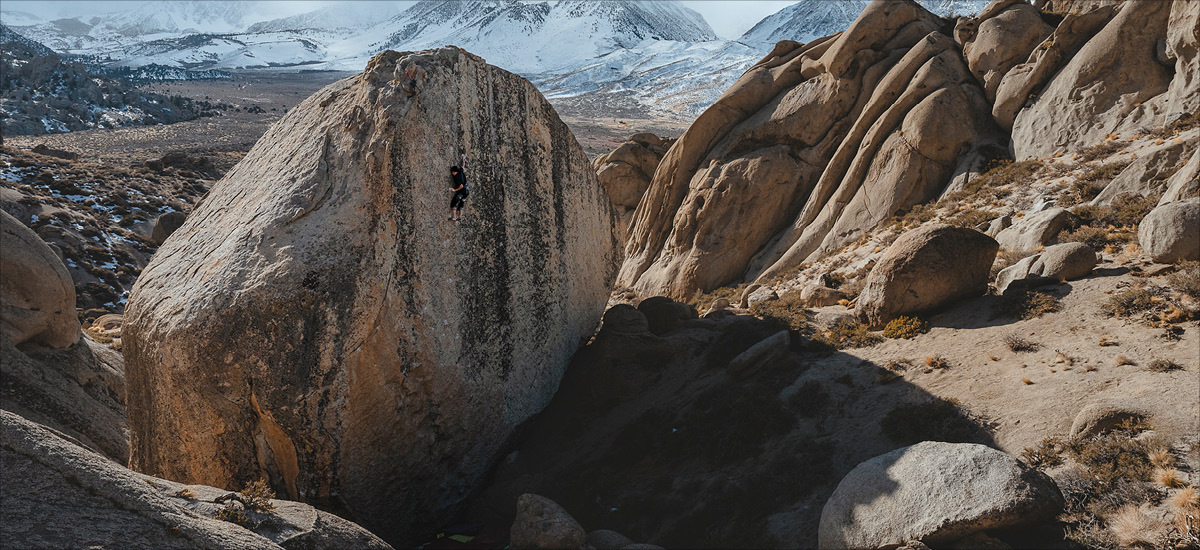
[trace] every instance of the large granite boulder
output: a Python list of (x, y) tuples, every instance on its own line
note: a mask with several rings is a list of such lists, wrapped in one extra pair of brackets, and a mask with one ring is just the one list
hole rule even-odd
[(586, 533), (579, 523), (560, 506), (552, 500), (534, 494), (524, 494), (519, 497), (517, 504), (517, 513), (510, 534), (512, 548), (518, 549), (573, 549), (581, 547), (586, 541)]
[(99, 455), (73, 444), (56, 432), (8, 411), (0, 411), (0, 475), (5, 490), (0, 491), (0, 538), (8, 548), (101, 548), (144, 549), (329, 550), (345, 548), (384, 550), (390, 546), (357, 525), (336, 516), (296, 502), (272, 500), (273, 510), (261, 513), (231, 505), (246, 515), (244, 525), (217, 518), (217, 513), (226, 506), (219, 500), (230, 492), (209, 486), (190, 486), (133, 472)]
[(975, 22), (976, 29), (963, 45), (963, 54), (972, 73), (982, 82), (989, 101), (994, 101), (997, 89), (1004, 75), (1016, 65), (1025, 62), (1031, 51), (1053, 32), (1054, 28), (1043, 21), (1038, 10), (1028, 3), (1010, 0), (995, 0), (981, 12)]
[(1165, 183), (1166, 189), (1158, 204), (1160, 206), (1170, 202), (1174, 202), (1190, 198), (1200, 197), (1200, 148), (1197, 148), (1190, 157)]
[(632, 222), (619, 282), (645, 295), (663, 294), (678, 300), (734, 281), (770, 278), (849, 243), (901, 211), (939, 196), (952, 176), (977, 158), (975, 147), (994, 134), (988, 100), (946, 31), (944, 21), (910, 0), (872, 2), (845, 32), (804, 44), (782, 41), (696, 119), (663, 159)]
[[(123, 329), (134, 469), (172, 479), (229, 487), (265, 476), (283, 497), (322, 502), (347, 512), (394, 545), (413, 545), (435, 532), (480, 482), (513, 429), (548, 404), (574, 351), (591, 335), (602, 315), (617, 262), (613, 209), (574, 136), (532, 84), (456, 47), (414, 53), (384, 52), (374, 57), (364, 72), (327, 86), (282, 117), (222, 180), (155, 255), (131, 293)], [(464, 158), (471, 194), (461, 223), (446, 220), (450, 168)]]
[(880, 327), (896, 316), (921, 312), (938, 308), (964, 298), (986, 293), (990, 270), (1000, 246), (995, 240), (975, 230), (934, 223), (909, 231), (896, 240), (885, 252), (867, 276), (865, 284), (857, 302), (856, 311), (873, 326)]
[(926, 441), (881, 455), (860, 464), (845, 476), (823, 508), (819, 529), (819, 547), (825, 549), (862, 548), (894, 548), (914, 539), (932, 545), (942, 545), (982, 531), (1053, 519), (1063, 505), (1063, 496), (1050, 478), (1021, 464), (1016, 458), (986, 446), (972, 443), (950, 443)]
[(75, 289), (71, 277), (61, 259), (35, 232), (6, 212), (0, 210), (0, 248), (3, 252), (3, 267), (0, 271), (0, 338), (6, 339), (14, 345), (25, 347), (31, 346), (55, 349), (66, 348), (76, 343), (80, 336), (80, 326), (76, 311)]
[(1138, 240), (1140, 245), (1156, 262), (1171, 263), (1192, 260), (1200, 260), (1200, 198), (1193, 198), (1157, 206), (1143, 218), (1138, 228)]

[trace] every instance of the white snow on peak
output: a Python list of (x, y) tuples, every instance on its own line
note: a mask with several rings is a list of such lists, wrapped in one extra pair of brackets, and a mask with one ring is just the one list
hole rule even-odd
[[(765, 18), (741, 36), (738, 40), (748, 45), (768, 50), (781, 40), (792, 40), (804, 43), (845, 30), (873, 0), (801, 0)], [(917, 0), (923, 7), (940, 16), (961, 15), (975, 15), (992, 0)]]

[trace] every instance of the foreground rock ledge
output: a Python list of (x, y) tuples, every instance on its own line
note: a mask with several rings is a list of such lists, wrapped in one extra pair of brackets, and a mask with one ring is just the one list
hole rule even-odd
[[(325, 87), (276, 123), (155, 255), (131, 293), (125, 332), (133, 468), (178, 481), (234, 488), (265, 475), (281, 496), (323, 504), (342, 511), (396, 546), (410, 546), (444, 523), (478, 482), (515, 426), (547, 405), (573, 352), (600, 319), (617, 263), (613, 211), (579, 144), (538, 91), (528, 82), (455, 47), (416, 53), (383, 52), (371, 60), (365, 72)], [(463, 223), (447, 221), (449, 170), (464, 150), (472, 188)]]

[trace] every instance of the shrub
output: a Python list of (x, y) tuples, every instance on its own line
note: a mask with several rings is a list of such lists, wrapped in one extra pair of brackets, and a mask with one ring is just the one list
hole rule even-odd
[(1167, 276), (1167, 280), (1170, 286), (1177, 291), (1199, 301), (1200, 299), (1200, 262), (1192, 261), (1180, 263), (1178, 271)]
[(989, 163), (988, 168), (978, 176), (969, 181), (961, 190), (947, 196), (947, 200), (959, 200), (975, 198), (987, 198), (987, 195), (1000, 196), (997, 189), (1009, 185), (1022, 186), (1032, 184), (1034, 177), (1044, 166), (1040, 160), (1029, 160), (1017, 162), (1006, 159), (996, 159)]
[(1122, 354), (1118, 355), (1115, 361), (1117, 366), (1136, 365), (1135, 361)]
[(190, 488), (184, 487), (175, 493), (175, 496), (182, 498), (191, 499), (195, 499), (196, 497), (195, 493)]
[(1098, 251), (1103, 251), (1107, 247), (1111, 245), (1115, 246), (1127, 243), (1131, 240), (1131, 234), (1108, 230), (1107, 228), (1085, 225), (1075, 229), (1063, 229), (1057, 237), (1060, 242), (1080, 242)]
[(1101, 311), (1111, 317), (1125, 317), (1151, 309), (1155, 304), (1154, 298), (1162, 292), (1154, 288), (1142, 286), (1112, 294), (1101, 306)]
[(243, 501), (247, 509), (259, 512), (269, 512), (275, 509), (271, 501), (276, 496), (265, 480), (260, 479), (246, 486), (241, 492)]
[(1014, 334), (1010, 334), (1003, 339), (1005, 344), (1012, 352), (1032, 352), (1036, 351), (1040, 348), (1040, 344), (1026, 339)]
[(743, 283), (733, 286), (719, 287), (707, 293), (697, 293), (689, 304), (700, 310), (707, 308), (716, 300), (722, 298), (728, 299), (731, 304), (738, 304), (743, 291), (749, 286), (749, 283)]
[(1064, 443), (1058, 437), (1047, 437), (1040, 442), (1037, 446), (1027, 448), (1021, 452), (1021, 460), (1031, 467), (1039, 469), (1049, 468), (1061, 465), (1064, 461), (1062, 454), (1064, 450)]
[(1026, 320), (1037, 318), (1045, 314), (1061, 310), (1061, 303), (1059, 299), (1046, 293), (1035, 291), (1016, 291), (1001, 297), (996, 307), (994, 316), (999, 317), (1014, 317)]
[(950, 225), (967, 228), (978, 228), (998, 217), (999, 213), (992, 211), (971, 208), (959, 212), (947, 221)]
[(782, 328), (801, 331), (805, 329), (807, 320), (800, 291), (790, 291), (783, 294), (776, 300), (764, 301), (751, 304), (750, 309), (751, 313), (763, 319), (777, 324)]
[(936, 216), (937, 208), (935, 205), (923, 203), (915, 205), (907, 212), (896, 214), (889, 223), (888, 227), (897, 231), (901, 231), (907, 228), (919, 225), (932, 220)]
[(1175, 457), (1170, 451), (1170, 450), (1164, 447), (1153, 451), (1148, 455), (1151, 464), (1157, 468), (1169, 468), (1174, 466), (1175, 462)]
[(1161, 359), (1155, 359), (1148, 365), (1148, 369), (1153, 372), (1159, 372), (1161, 373), (1184, 369), (1181, 365), (1175, 363), (1169, 360)]
[(883, 341), (881, 337), (870, 332), (867, 326), (861, 322), (856, 320), (838, 322), (831, 328), (815, 338), (820, 342), (835, 349), (859, 348), (873, 345)]
[(935, 398), (931, 402), (898, 406), (889, 412), (881, 421), (881, 427), (885, 435), (893, 441), (901, 445), (910, 445), (922, 441), (940, 441), (960, 443), (967, 442), (977, 442), (986, 438), (990, 423), (964, 409), (962, 403), (954, 399)]
[(931, 372), (936, 369), (939, 370), (950, 368), (950, 363), (945, 357), (938, 355), (934, 356), (926, 356), (924, 363), (926, 367), (925, 371), (926, 373)]
[(1160, 522), (1150, 517), (1134, 505), (1126, 505), (1106, 519), (1109, 528), (1119, 545), (1123, 548), (1143, 547), (1152, 548), (1158, 547), (1162, 543), (1164, 538), (1163, 533), (1165, 526)]
[(927, 322), (917, 317), (900, 316), (887, 323), (883, 331), (883, 336), (887, 338), (898, 339), (909, 339), (929, 331), (929, 326)]
[(1143, 421), (1127, 420), (1119, 428), (1088, 438), (1075, 440), (1066, 445), (1066, 451), (1071, 458), (1087, 469), (1089, 475), (1099, 483), (1098, 491), (1102, 493), (1112, 489), (1117, 482), (1122, 480), (1144, 482), (1150, 480), (1153, 470), (1149, 457), (1151, 443), (1145, 440), (1135, 439), (1136, 435), (1149, 427)]
[(216, 512), (215, 517), (217, 519), (244, 526), (249, 526), (249, 519), (242, 508), (231, 501), (226, 504)]

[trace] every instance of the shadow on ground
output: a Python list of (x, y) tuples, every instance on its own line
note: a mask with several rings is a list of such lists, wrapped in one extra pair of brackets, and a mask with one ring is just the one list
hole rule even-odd
[(485, 525), (485, 532), (494, 540), (506, 540), (518, 495), (529, 492), (553, 498), (588, 530), (613, 529), (634, 539), (669, 547), (710, 548), (816, 547), (821, 508), (844, 475), (860, 462), (893, 449), (926, 439), (994, 445), (985, 421), (890, 374), (887, 369), (845, 353), (813, 350), (808, 341), (794, 333), (780, 338), (778, 325), (752, 317), (731, 315), (718, 319), (694, 319), (660, 333), (610, 326), (608, 314), (605, 327), (593, 342), (576, 355), (552, 404), (525, 427), (481, 494), (471, 505), (463, 519)]

